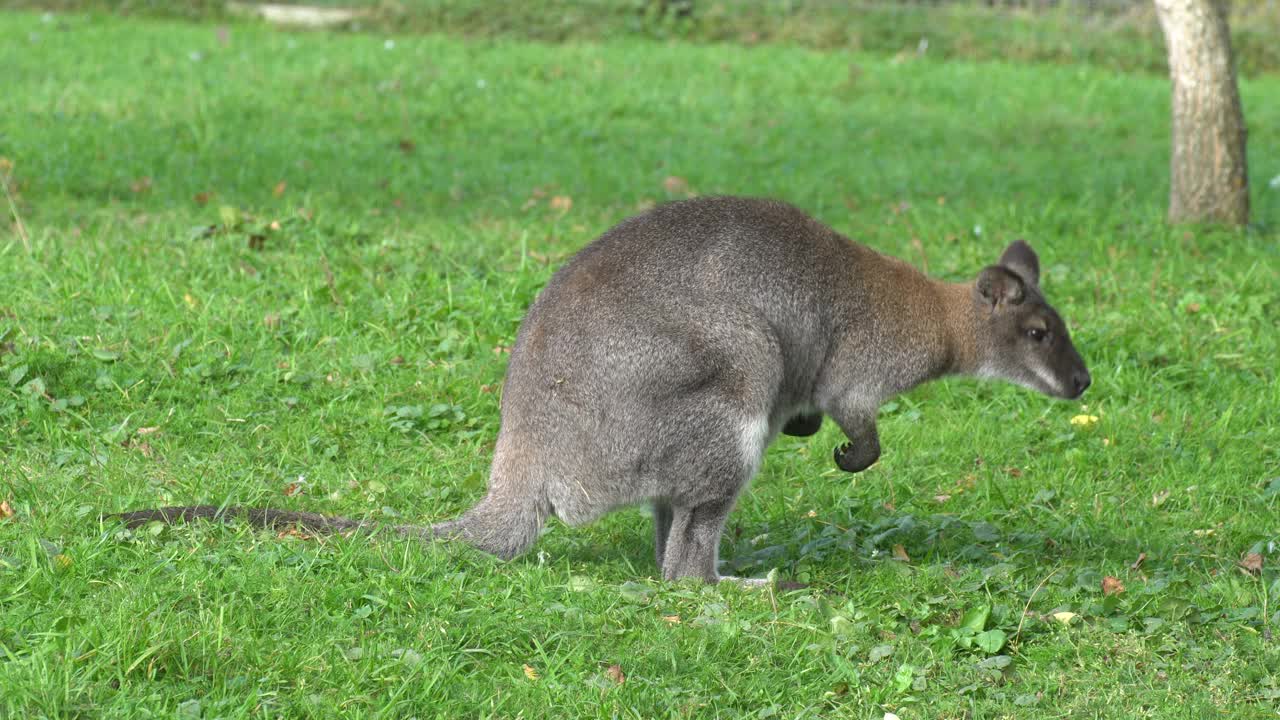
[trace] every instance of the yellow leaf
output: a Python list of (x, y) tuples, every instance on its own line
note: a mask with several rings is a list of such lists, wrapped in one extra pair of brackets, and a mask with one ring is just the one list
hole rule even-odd
[(72, 559), (67, 555), (59, 553), (53, 557), (54, 564), (60, 569), (66, 569), (72, 565)]
[(1084, 428), (1089, 428), (1096, 424), (1099, 420), (1098, 416), (1094, 415), (1081, 414), (1075, 416), (1070, 419), (1070, 423), (1073, 425)]
[(681, 624), (681, 618), (677, 615), (670, 615), (668, 616), (662, 616), (662, 620), (668, 623), (673, 624)]
[(15, 513), (8, 500), (2, 500), (0, 503), (0, 520), (6, 520), (14, 517)]
[(1065, 625), (1069, 625), (1077, 618), (1077, 614), (1069, 611), (1063, 611), (1052, 614), (1052, 617), (1059, 622)]
[(523, 671), (526, 677), (531, 681), (535, 681), (539, 679), (539, 673), (531, 666), (527, 664), (523, 664)]

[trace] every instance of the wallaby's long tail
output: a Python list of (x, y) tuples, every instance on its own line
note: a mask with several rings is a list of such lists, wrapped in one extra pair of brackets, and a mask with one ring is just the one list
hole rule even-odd
[(234, 506), (196, 505), (192, 506), (174, 506), (128, 512), (110, 516), (121, 519), (127, 527), (136, 528), (153, 521), (171, 524), (181, 521), (206, 520), (225, 522), (239, 519), (255, 527), (267, 529), (280, 529), (297, 526), (318, 533), (332, 534), (353, 530), (372, 529), (375, 524), (338, 516), (328, 516), (315, 513)]
[[(390, 528), (403, 535), (428, 539), (456, 539), (504, 559), (511, 559), (528, 549), (536, 539), (547, 513), (541, 508), (518, 502), (505, 502), (490, 495), (460, 517), (431, 526), (415, 525), (401, 525)], [(171, 524), (181, 521), (206, 520), (221, 522), (241, 520), (254, 527), (266, 529), (281, 529), (297, 527), (316, 533), (327, 534), (371, 530), (380, 527), (377, 523), (307, 512), (235, 506), (196, 505), (192, 506), (174, 506), (128, 512), (110, 516), (121, 519), (127, 527), (136, 528), (153, 521)]]

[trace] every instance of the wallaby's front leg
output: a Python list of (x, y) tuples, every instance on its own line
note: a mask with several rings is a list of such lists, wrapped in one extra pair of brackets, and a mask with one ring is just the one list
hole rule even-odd
[(852, 473), (861, 472), (876, 462), (881, 452), (874, 410), (869, 412), (860, 410), (841, 413), (831, 413), (851, 442), (836, 447), (834, 454), (835, 462), (840, 469)]

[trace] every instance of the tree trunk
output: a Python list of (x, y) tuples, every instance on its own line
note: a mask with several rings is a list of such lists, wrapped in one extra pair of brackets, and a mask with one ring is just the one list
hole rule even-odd
[(1246, 155), (1246, 132), (1231, 51), (1225, 0), (1153, 0), (1166, 42), (1172, 87), (1172, 134), (1170, 222), (1207, 221), (1241, 226), (1248, 222), (1249, 206)]

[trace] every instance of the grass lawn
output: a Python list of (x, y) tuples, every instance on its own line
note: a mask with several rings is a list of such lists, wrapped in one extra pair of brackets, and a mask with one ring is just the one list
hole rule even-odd
[[(296, 34), (256, 26), (0, 13), (0, 174), (10, 177), (0, 236), (0, 582), (0, 717), (359, 718), (549, 717), (1130, 718), (1276, 717), (1280, 706), (1280, 362), (1280, 188), (1280, 77), (1245, 80), (1256, 224), (1242, 233), (1167, 227), (1168, 80), (1082, 66), (944, 62), (775, 46), (693, 45), (633, 39), (560, 45), (411, 36)], [(883, 408), (881, 462), (857, 477), (834, 469), (838, 429), (778, 441), (728, 524), (725, 572), (805, 580), (810, 588), (787, 593), (657, 581), (648, 516), (628, 510), (582, 530), (552, 523), (532, 553), (506, 564), (460, 548), (377, 536), (317, 540), (208, 525), (126, 531), (98, 514), (168, 504), (235, 502), (416, 522), (451, 517), (479, 498), (485, 483), (506, 356), (524, 309), (560, 262), (614, 222), (650, 204), (692, 193), (760, 194), (791, 200), (852, 237), (954, 280), (969, 278), (1019, 236), (1040, 250), (1048, 296), (1069, 320), (1095, 382), (1080, 404), (962, 378), (925, 386)]]

